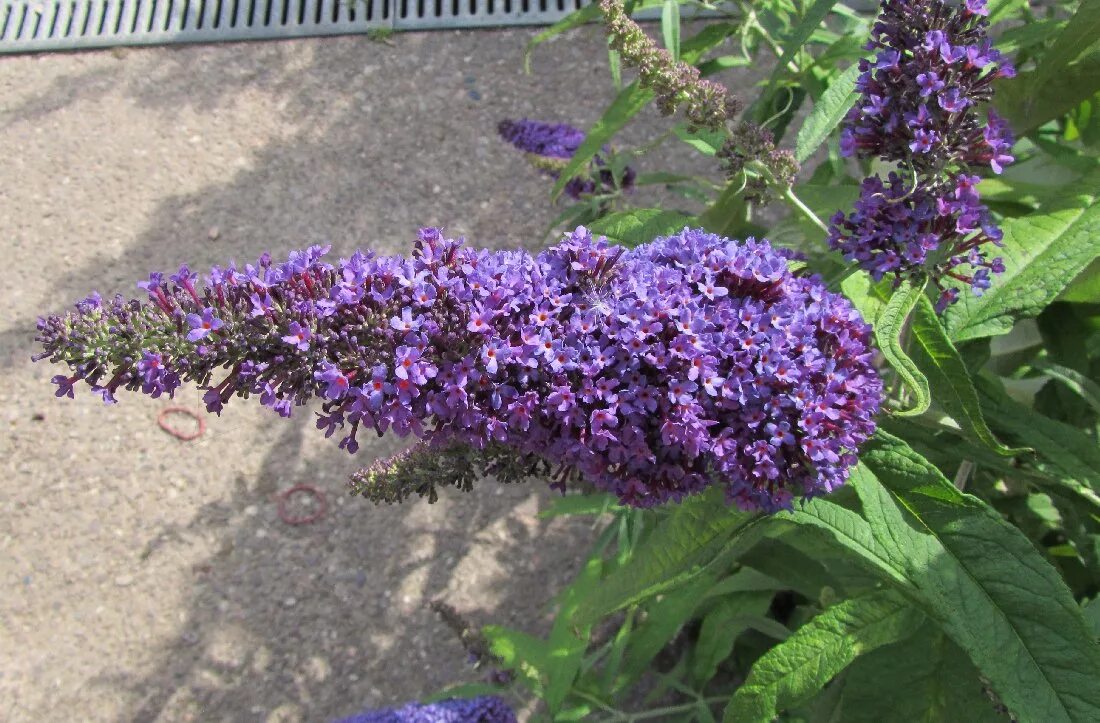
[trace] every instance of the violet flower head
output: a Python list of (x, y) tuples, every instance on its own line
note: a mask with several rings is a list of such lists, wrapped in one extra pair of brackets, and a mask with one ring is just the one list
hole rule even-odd
[[(765, 241), (738, 242), (693, 229), (626, 251), (580, 228), (540, 254), (471, 249), (433, 229), (422, 231), (410, 259), (357, 254), (334, 269), (315, 248), (276, 266), (268, 261), (232, 276), (214, 276), (190, 291), (169, 280), (152, 284), (149, 302), (122, 299), (40, 321), (41, 357), (69, 365), (70, 374), (57, 377), (58, 394), (68, 396), (82, 380), (110, 401), (118, 389), (170, 394), (183, 380), (198, 383), (210, 411), (217, 412), (234, 397), (258, 396), (261, 403), (283, 416), (314, 398), (322, 402), (317, 426), (354, 453), (362, 429), (418, 437), (427, 450), (456, 450), (448, 467), (466, 489), (471, 468), (509, 479), (529, 478), (541, 469), (557, 488), (579, 476), (633, 506), (654, 506), (720, 485), (730, 501), (746, 508), (778, 509), (843, 484), (860, 444), (872, 434), (882, 386), (872, 366), (868, 327), (845, 299), (827, 291), (819, 279), (792, 275), (784, 256)], [(379, 500), (401, 500), (413, 492), (432, 497), (438, 472), (420, 474), (432, 454), (418, 454), (396, 466), (357, 477), (355, 488)], [(220, 332), (193, 341), (180, 315), (222, 320)], [(254, 315), (252, 297), (261, 286), (275, 303), (266, 314)], [(295, 329), (310, 329), (308, 349), (285, 339)], [(403, 475), (404, 483), (386, 486), (389, 473)]]
[(926, 273), (941, 292), (936, 307), (941, 312), (958, 298), (956, 288), (944, 285), (945, 278), (968, 285), (977, 296), (990, 286), (990, 273), (1003, 273), (1004, 267), (1001, 257), (988, 258), (989, 244), (1001, 246), (1001, 231), (992, 224), (988, 210), (979, 200), (975, 187), (979, 177), (962, 174), (954, 177), (954, 192), (940, 196), (919, 185), (914, 187), (895, 173), (891, 173), (885, 184), (878, 175), (865, 179), (853, 213), (838, 212), (832, 220), (828, 242), (832, 249), (842, 252), (847, 260), (856, 262), (878, 280), (891, 273), (899, 280)]
[(880, 158), (908, 164), (934, 182), (943, 171), (989, 166), (997, 173), (1013, 158), (1007, 153), (1013, 141), (1006, 125), (992, 110), (980, 111), (992, 99), (994, 79), (1014, 75), (1012, 64), (992, 47), (986, 33), (985, 0), (970, 0), (963, 5), (940, 0), (884, 0), (867, 49), (876, 53), (874, 60), (860, 60), (861, 74), (856, 86), (863, 96), (847, 114), (840, 147), (844, 154)]
[[(503, 139), (524, 153), (531, 164), (541, 172), (553, 178), (557, 179), (586, 137), (584, 132), (570, 125), (522, 119), (500, 121), (497, 130)], [(605, 147), (602, 154), (597, 154), (586, 171), (570, 179), (564, 188), (566, 194), (575, 200), (598, 193), (607, 193), (616, 190), (615, 178), (604, 156), (610, 151)], [(632, 189), (637, 175), (632, 168), (626, 167), (623, 172), (619, 188), (624, 191)]]
[(504, 700), (496, 696), (481, 696), (474, 698), (450, 699), (427, 704), (409, 703), (403, 707), (363, 712), (341, 720), (339, 723), (515, 723), (517, 719), (514, 713)]
[(978, 296), (991, 286), (991, 275), (1004, 272), (1003, 260), (987, 257), (988, 243), (1000, 245), (1002, 235), (978, 197), (975, 170), (987, 167), (997, 174), (1014, 159), (1009, 153), (1014, 140), (1006, 122), (990, 110), (980, 111), (992, 99), (994, 79), (1013, 76), (1013, 66), (989, 43), (984, 0), (950, 3), (945, 0), (884, 0), (867, 49), (877, 53), (873, 60), (862, 60), (857, 88), (863, 95), (848, 113), (841, 139), (841, 153), (898, 162), (908, 183), (892, 173), (885, 183), (877, 176), (865, 180), (854, 213), (833, 216), (828, 244), (878, 279), (892, 273), (896, 281), (927, 275), (941, 292), (935, 307), (941, 312), (958, 299), (961, 284)]
[(497, 127), (501, 137), (522, 152), (550, 158), (570, 159), (585, 139), (585, 132), (566, 124), (556, 124), (525, 119), (501, 121)]

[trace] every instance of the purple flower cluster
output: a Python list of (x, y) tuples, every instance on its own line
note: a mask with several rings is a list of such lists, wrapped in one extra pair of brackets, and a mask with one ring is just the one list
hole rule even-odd
[(496, 696), (481, 696), (476, 698), (458, 699), (450, 699), (428, 704), (410, 703), (404, 707), (363, 712), (341, 720), (340, 723), (515, 723), (517, 719), (514, 713), (504, 700)]
[(990, 109), (983, 118), (978, 107), (991, 101), (994, 79), (1014, 76), (1013, 67), (986, 38), (985, 0), (969, 0), (957, 5), (940, 0), (885, 0), (866, 49), (876, 51), (874, 60), (861, 60), (857, 87), (862, 97), (848, 113), (841, 139), (841, 153), (899, 162), (913, 178), (907, 183), (892, 173), (885, 182), (877, 175), (864, 181), (854, 214), (838, 213), (832, 220), (828, 242), (878, 279), (891, 272), (899, 283), (903, 277), (930, 278), (940, 291), (936, 306), (941, 312), (959, 298), (959, 287), (946, 279), (968, 285), (977, 296), (991, 286), (991, 275), (1005, 270), (1002, 258), (987, 256), (987, 242), (1000, 246), (1002, 235), (977, 194), (974, 169), (987, 166), (997, 173), (1014, 158), (1008, 153), (1014, 141), (1007, 124)]
[(64, 394), (81, 378), (110, 400), (119, 388), (171, 394), (182, 379), (205, 386), (207, 408), (217, 413), (232, 396), (255, 396), (282, 415), (315, 396), (324, 400), (317, 425), (329, 436), (340, 430), (340, 446), (354, 453), (360, 429), (415, 435), (435, 445), (504, 446), (554, 465), (556, 486), (578, 473), (632, 506), (653, 506), (722, 483), (730, 499), (745, 508), (778, 509), (795, 497), (829, 491), (844, 482), (859, 444), (872, 434), (882, 386), (871, 364), (868, 327), (845, 299), (827, 291), (819, 279), (795, 276), (767, 241), (737, 242), (692, 229), (627, 251), (592, 236), (582, 227), (536, 257), (521, 251), (476, 251), (431, 229), (422, 229), (411, 259), (356, 254), (334, 267), (322, 262), (323, 249), (313, 247), (276, 266), (266, 257), (243, 269), (213, 270), (207, 283), (197, 287), (185, 270), (167, 280), (155, 273), (145, 285), (150, 302), (85, 300), (74, 313), (40, 321), (41, 357), (67, 363), (74, 373), (54, 378)]
[[(989, 242), (1001, 247), (1002, 232), (992, 222), (986, 209), (979, 201), (974, 187), (979, 178), (962, 174), (955, 177), (957, 185), (952, 193), (939, 197), (920, 185), (914, 187), (892, 172), (885, 185), (878, 175), (865, 179), (853, 213), (848, 215), (840, 211), (833, 217), (828, 240), (831, 246), (844, 254), (846, 259), (857, 262), (877, 280), (891, 272), (901, 277), (917, 267), (927, 273), (941, 287), (936, 309), (940, 312), (958, 299), (958, 288), (942, 286), (941, 278), (947, 277), (970, 286), (974, 294), (979, 296), (991, 286), (991, 274), (1002, 274), (1005, 266), (1000, 258), (988, 259), (982, 247)], [(958, 267), (968, 267), (967, 274)]]
[[(566, 124), (555, 124), (525, 119), (503, 121), (497, 126), (500, 136), (519, 150), (525, 153), (532, 165), (553, 178), (558, 178), (561, 172), (585, 139), (585, 132)], [(564, 188), (564, 193), (576, 200), (598, 193), (614, 192), (617, 188), (613, 174), (604, 157), (598, 154), (593, 159), (593, 167), (587, 172), (570, 179)], [(636, 175), (632, 168), (625, 167), (618, 188), (625, 191), (633, 187)]]
[(862, 97), (847, 115), (840, 148), (845, 155), (882, 158), (911, 165), (921, 175), (936, 176), (951, 168), (989, 166), (999, 174), (1003, 165), (1014, 160), (1008, 153), (1014, 139), (1006, 124), (990, 109), (983, 120), (978, 108), (992, 99), (994, 79), (1014, 76), (1014, 68), (986, 38), (985, 0), (969, 0), (957, 6), (941, 0), (885, 0), (866, 49), (876, 52), (874, 60), (861, 59), (857, 87)]

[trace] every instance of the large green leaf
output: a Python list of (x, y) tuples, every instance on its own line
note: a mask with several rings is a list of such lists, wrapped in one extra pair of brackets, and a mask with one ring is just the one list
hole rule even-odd
[(950, 336), (956, 342), (1007, 333), (1016, 319), (1036, 316), (1100, 254), (1100, 203), (1100, 173), (1093, 172), (1069, 189), (1056, 201), (1034, 213), (1017, 218), (1006, 219), (1003, 224), (1005, 273), (994, 278), (993, 286), (980, 297), (966, 293), (944, 313), (944, 322)]
[(1029, 134), (1047, 122), (1062, 117), (1082, 102), (1092, 97), (1100, 87), (1100, 52), (1092, 52), (1072, 64), (1063, 72), (1046, 79), (1039, 78), (1037, 71), (1020, 72), (1015, 78), (996, 81), (994, 103), (1000, 113), (1009, 123), (1014, 132), (1020, 135)]
[(649, 242), (660, 236), (668, 236), (679, 232), (696, 222), (695, 218), (679, 212), (656, 209), (637, 209), (610, 214), (590, 224), (589, 228), (593, 233), (603, 235), (614, 241), (630, 247)]
[(832, 131), (836, 128), (858, 97), (855, 88), (856, 81), (860, 73), (858, 65), (852, 65), (842, 74), (833, 80), (825, 92), (817, 101), (798, 132), (796, 142), (795, 156), (798, 163), (804, 163), (829, 136)]
[(989, 428), (982, 414), (978, 395), (968, 370), (959, 353), (952, 343), (927, 297), (922, 296), (917, 303), (910, 328), (913, 336), (913, 359), (929, 380), (934, 399), (942, 406), (944, 411), (959, 424), (964, 436), (988, 447), (1002, 455), (1009, 456), (1025, 451), (1019, 448), (1013, 449), (1002, 444)]
[(720, 664), (732, 653), (736, 639), (749, 628), (748, 617), (761, 616), (767, 612), (774, 596), (774, 590), (758, 591), (735, 591), (723, 597), (703, 616), (696, 645), (692, 652), (689, 667), (689, 674), (697, 687), (702, 688), (716, 673)]
[(880, 433), (860, 455), (866, 468), (852, 478), (877, 543), (909, 558), (908, 571), (928, 612), (967, 654), (1011, 711), (1022, 721), (1090, 721), (1100, 719), (1100, 649), (1091, 639), (1080, 610), (1060, 576), (1017, 528), (975, 497), (959, 492), (937, 469), (896, 438)]
[(880, 349), (905, 386), (915, 397), (911, 408), (896, 412), (898, 416), (914, 416), (922, 414), (929, 408), (931, 399), (928, 379), (917, 365), (906, 353), (901, 341), (901, 337), (907, 320), (920, 299), (924, 298), (925, 282), (907, 284), (895, 291), (887, 301), (875, 320), (874, 333)]
[(715, 570), (703, 574), (645, 605), (645, 618), (630, 635), (621, 668), (621, 676), (614, 688), (621, 689), (641, 676), (653, 660), (689, 620), (703, 602), (708, 589), (713, 586), (719, 572)]
[(732, 537), (760, 518), (726, 504), (723, 489), (716, 486), (704, 493), (684, 500), (639, 544), (627, 562), (606, 577), (595, 592), (582, 602), (576, 614), (577, 624), (590, 623), (607, 614), (656, 594), (672, 589), (699, 574), (718, 554)]
[(665, 46), (674, 60), (679, 60), (680, 56), (680, 7), (677, 0), (665, 0), (662, 7), (661, 26)]
[[(1036, 84), (1040, 87), (1060, 75), (1066, 74), (1071, 63), (1100, 38), (1100, 0), (1083, 0), (1053, 44), (1042, 56), (1036, 69)], [(1097, 79), (1093, 79), (1093, 84), (1098, 84)]]
[(502, 667), (513, 671), (539, 695), (543, 692), (544, 676), (549, 668), (549, 650), (546, 642), (524, 632), (498, 626), (485, 626), (482, 631), (489, 642), (492, 653), (501, 660)]
[(905, 638), (920, 624), (923, 616), (905, 597), (892, 590), (882, 590), (844, 601), (826, 610), (801, 627), (790, 637), (764, 654), (753, 666), (745, 683), (736, 691), (725, 711), (724, 721), (771, 721), (780, 711), (808, 700), (861, 654)]
[(906, 640), (879, 648), (859, 658), (851, 665), (844, 678), (839, 719), (849, 723), (880, 723), (884, 721), (963, 721), (967, 723), (1004, 723), (1005, 717), (994, 710), (993, 704), (984, 693), (978, 673), (964, 652), (929, 621)]
[(590, 558), (578, 576), (561, 595), (561, 601), (547, 645), (547, 657), (546, 661), (547, 681), (543, 698), (551, 713), (556, 712), (563, 703), (580, 669), (591, 631), (591, 625), (575, 625), (573, 619), (577, 606), (591, 593), (598, 583), (602, 567), (602, 558), (597, 555)]

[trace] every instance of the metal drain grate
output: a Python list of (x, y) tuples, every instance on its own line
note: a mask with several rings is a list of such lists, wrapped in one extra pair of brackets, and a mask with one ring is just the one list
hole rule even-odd
[(417, 29), (460, 28), (553, 23), (592, 0), (0, 0), (0, 53), (10, 53), (120, 46), (263, 39), (365, 33), (380, 29)]

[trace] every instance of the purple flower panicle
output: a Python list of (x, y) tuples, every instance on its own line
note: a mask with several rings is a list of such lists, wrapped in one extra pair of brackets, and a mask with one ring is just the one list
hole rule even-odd
[(980, 111), (992, 98), (994, 79), (1015, 75), (1012, 64), (988, 41), (983, 0), (958, 5), (939, 0), (885, 0), (866, 49), (876, 53), (874, 60), (862, 59), (857, 87), (862, 96), (848, 113), (841, 143), (842, 153), (864, 157), (878, 157), (911, 165), (921, 174), (934, 177), (946, 169), (988, 166), (999, 173), (1003, 164), (1013, 161), (1008, 151), (1014, 141), (1005, 123), (992, 111)]
[[(424, 228), (409, 259), (358, 254), (334, 267), (322, 262), (323, 249), (313, 247), (276, 266), (267, 258), (240, 271), (214, 275), (191, 291), (162, 277), (148, 284), (149, 303), (124, 299), (41, 320), (42, 357), (68, 365), (73, 374), (58, 378), (58, 393), (68, 395), (80, 379), (111, 397), (118, 388), (170, 394), (182, 380), (204, 386), (209, 410), (217, 412), (233, 397), (259, 396), (261, 403), (284, 415), (315, 397), (323, 400), (317, 426), (354, 453), (361, 429), (417, 436), (433, 447), (506, 448), (553, 466), (556, 487), (579, 475), (635, 507), (662, 504), (718, 484), (742, 507), (772, 510), (788, 506), (794, 497), (829, 492), (845, 480), (859, 446), (873, 431), (882, 385), (871, 364), (868, 327), (845, 299), (827, 291), (819, 279), (793, 276), (784, 257), (765, 241), (738, 242), (691, 229), (628, 251), (593, 237), (582, 227), (536, 257), (522, 251), (478, 251)], [(207, 314), (224, 322), (218, 332), (193, 341), (184, 318)], [(252, 297), (261, 291), (272, 299), (269, 311), (255, 316)], [(308, 346), (287, 342), (307, 327)]]
[(991, 275), (1004, 272), (1003, 258), (987, 256), (989, 245), (1002, 246), (1000, 229), (992, 223), (988, 210), (979, 201), (974, 186), (979, 180), (976, 176), (954, 176), (955, 192), (940, 196), (919, 185), (915, 187), (892, 172), (885, 183), (877, 175), (864, 180), (853, 214), (838, 212), (831, 221), (829, 245), (866, 270), (878, 281), (887, 273), (900, 279), (927, 273), (940, 292), (936, 307), (941, 312), (957, 299), (957, 288), (943, 285), (945, 277), (967, 285), (979, 297), (991, 284)]
[(981, 111), (992, 98), (994, 80), (1014, 75), (1013, 65), (992, 47), (987, 35), (985, 0), (969, 0), (961, 4), (937, 0), (884, 0), (867, 49), (876, 53), (874, 59), (860, 61), (859, 99), (847, 115), (840, 145), (843, 154), (898, 162), (908, 182), (892, 172), (885, 183), (878, 175), (865, 179), (854, 213), (834, 215), (828, 239), (829, 245), (879, 279), (889, 272), (899, 284), (902, 278), (929, 278), (940, 291), (936, 306), (940, 312), (959, 299), (959, 285), (966, 285), (978, 296), (991, 286), (991, 275), (1004, 272), (1002, 258), (988, 258), (988, 242), (1000, 247), (1002, 235), (978, 197), (976, 169), (987, 167), (997, 174), (1011, 161), (1012, 132), (992, 110)]
[[(542, 172), (556, 179), (585, 139), (585, 133), (571, 125), (521, 119), (500, 121), (497, 130), (503, 139), (527, 155), (532, 164)], [(565, 194), (576, 200), (586, 196), (614, 191), (616, 186), (612, 171), (606, 167), (606, 159), (598, 153), (592, 161), (593, 168), (569, 180), (564, 188)], [(631, 190), (637, 175), (632, 168), (625, 167), (620, 184), (621, 191)]]
[(514, 713), (504, 700), (496, 696), (481, 696), (476, 698), (450, 699), (427, 704), (409, 703), (403, 707), (363, 712), (341, 720), (339, 723), (515, 723), (517, 719)]

